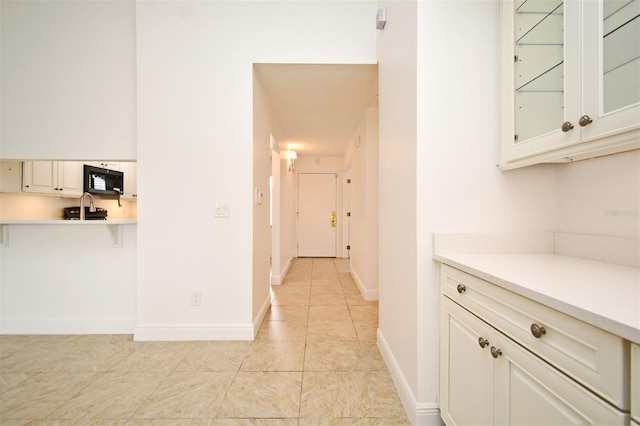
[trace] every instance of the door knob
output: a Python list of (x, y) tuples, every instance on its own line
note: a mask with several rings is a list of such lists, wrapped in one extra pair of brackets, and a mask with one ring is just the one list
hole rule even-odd
[(493, 346), (492, 346), (490, 350), (491, 352), (492, 357), (497, 358), (502, 355), (502, 351), (499, 349)]
[(539, 338), (546, 334), (546, 329), (542, 326), (539, 325), (535, 323), (532, 323), (530, 327), (531, 333), (532, 333), (534, 337)]
[(489, 346), (489, 341), (481, 337), (478, 340), (478, 342), (481, 348), (485, 348), (488, 344)]

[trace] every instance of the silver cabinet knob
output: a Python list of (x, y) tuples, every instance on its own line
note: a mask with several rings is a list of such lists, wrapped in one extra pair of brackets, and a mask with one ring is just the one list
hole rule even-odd
[(561, 128), (563, 132), (567, 132), (573, 129), (574, 127), (572, 123), (568, 121), (567, 121), (563, 123)]
[(546, 329), (542, 326), (539, 325), (535, 323), (534, 323), (530, 325), (531, 333), (532, 333), (534, 337), (539, 338), (546, 334)]
[(497, 359), (498, 357), (502, 355), (502, 351), (499, 349), (493, 346), (492, 346), (490, 350), (491, 352), (492, 357)]
[(481, 337), (478, 340), (478, 342), (481, 348), (484, 348), (489, 345), (489, 341)]
[(579, 120), (579, 125), (582, 127), (584, 127), (590, 124), (593, 120), (587, 115), (583, 115)]
[(463, 285), (462, 284), (458, 284), (457, 286), (457, 290), (459, 294), (461, 294), (466, 291), (466, 287)]

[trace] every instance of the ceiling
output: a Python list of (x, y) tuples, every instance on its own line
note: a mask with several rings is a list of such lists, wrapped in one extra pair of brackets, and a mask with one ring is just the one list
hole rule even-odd
[(266, 91), (281, 126), (282, 131), (277, 142), (281, 152), (292, 148), (301, 156), (342, 156), (355, 135), (364, 108), (378, 105), (378, 74), (377, 65), (289, 64), (255, 64), (255, 70)]

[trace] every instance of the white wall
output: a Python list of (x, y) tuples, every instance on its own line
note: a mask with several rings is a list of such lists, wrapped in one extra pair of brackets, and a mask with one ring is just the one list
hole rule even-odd
[(91, 159), (135, 160), (136, 156), (136, 126), (135, 1), (4, 1), (0, 2), (0, 15), (2, 60), (0, 66), (2, 104), (0, 134), (0, 158), (84, 160)]
[[(253, 76), (253, 185), (254, 189), (253, 226), (253, 307), (252, 318), (256, 332), (270, 304), (270, 280), (271, 270), (270, 259), (272, 248), (270, 222), (269, 179), (272, 170), (271, 149), (271, 135), (278, 130), (276, 126), (269, 100), (262, 83), (254, 71)], [(256, 198), (256, 190), (263, 194), (261, 203)]]
[(434, 0), (423, 2), (391, 2), (387, 3), (389, 22), (379, 36), (380, 108), (380, 338), (382, 350), (388, 358), (404, 403), (418, 424), (436, 424), (440, 421), (437, 409), (438, 381), (438, 325), (439, 297), (437, 264), (432, 260), (432, 233), (445, 231), (468, 232), (549, 231), (555, 228), (555, 166), (537, 166), (503, 173), (496, 168), (498, 140), (498, 41), (497, 1), (455, 1)]
[(378, 108), (371, 107), (363, 111), (363, 116), (353, 140), (350, 144), (345, 157), (345, 162), (349, 165), (351, 183), (344, 190), (349, 191), (350, 231), (350, 263), (351, 273), (360, 290), (363, 297), (367, 300), (378, 300), (378, 267), (379, 263), (378, 254)]
[[(138, 68), (138, 187), (146, 196), (138, 202), (139, 239), (138, 264), (138, 314), (137, 339), (231, 338), (250, 339), (253, 335), (253, 269), (246, 266), (253, 264), (253, 140), (252, 64), (256, 62), (311, 63), (375, 63), (375, 29), (371, 23), (376, 11), (374, 2), (169, 2), (138, 2), (137, 16)], [(216, 202), (231, 203), (231, 218), (214, 220), (212, 213)], [(189, 295), (192, 290), (202, 290), (202, 307), (190, 307)], [(163, 208), (171, 195), (179, 200), (180, 211)], [(153, 187), (168, 174), (171, 170), (171, 180), (159, 191)]]
[[(121, 225), (111, 228), (105, 224), (66, 224), (5, 225), (7, 240), (0, 249), (1, 266), (0, 273), (0, 334), (91, 334), (96, 333), (127, 334), (132, 332), (135, 323), (136, 225)], [(121, 233), (118, 244), (114, 246), (114, 232), (117, 237)]]
[(557, 230), (559, 232), (640, 239), (640, 150), (639, 150), (557, 166), (557, 207), (558, 211)]

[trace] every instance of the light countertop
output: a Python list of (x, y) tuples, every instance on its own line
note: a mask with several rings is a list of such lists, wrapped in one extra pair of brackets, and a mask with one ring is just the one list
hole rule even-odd
[(436, 253), (434, 259), (552, 308), (598, 327), (636, 343), (640, 344), (640, 268), (551, 253)]
[(70, 220), (60, 219), (38, 220), (12, 220), (0, 219), (0, 225), (69, 225), (73, 226), (78, 225), (123, 225), (136, 224), (138, 220), (132, 219), (118, 219), (96, 220)]

